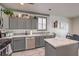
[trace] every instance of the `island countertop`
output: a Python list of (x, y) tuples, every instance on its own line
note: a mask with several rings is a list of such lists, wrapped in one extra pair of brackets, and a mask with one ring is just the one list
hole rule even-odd
[(56, 38), (44, 39), (44, 40), (55, 48), (68, 45), (73, 44), (79, 43), (79, 41), (69, 39), (56, 37)]

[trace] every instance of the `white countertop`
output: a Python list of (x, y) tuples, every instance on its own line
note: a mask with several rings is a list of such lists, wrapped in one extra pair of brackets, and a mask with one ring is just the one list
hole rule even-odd
[(31, 35), (16, 35), (11, 37), (30, 37), (41, 36), (48, 36), (53, 34), (33, 34)]
[(73, 40), (64, 38), (59, 38), (55, 37), (57, 38), (44, 39), (44, 40), (54, 47), (56, 48), (59, 47), (68, 45), (73, 44), (79, 43), (79, 41), (78, 41)]
[(20, 37), (27, 37), (25, 38), (31, 37), (42, 36), (48, 36), (53, 34), (33, 34), (31, 35), (16, 35), (8, 37), (4, 37), (0, 38), (1, 39), (8, 39)]
[(12, 35), (11, 37), (4, 37), (0, 38), (0, 40), (3, 39), (13, 39)]

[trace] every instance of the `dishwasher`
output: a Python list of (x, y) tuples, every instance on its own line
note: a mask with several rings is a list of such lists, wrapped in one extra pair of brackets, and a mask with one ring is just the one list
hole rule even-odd
[(26, 37), (25, 42), (26, 40), (26, 45), (25, 43), (26, 49), (30, 49), (35, 48), (35, 38), (33, 37)]

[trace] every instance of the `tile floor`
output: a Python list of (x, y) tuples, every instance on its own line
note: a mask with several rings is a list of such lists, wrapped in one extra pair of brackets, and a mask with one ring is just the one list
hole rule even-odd
[[(24, 51), (13, 53), (12, 56), (45, 56), (45, 48), (43, 47), (44, 48), (39, 48), (31, 50)], [(79, 48), (78, 50), (78, 56), (79, 54)]]
[(24, 51), (13, 53), (12, 56), (44, 56), (45, 54), (45, 48), (43, 47), (44, 48), (39, 48), (31, 50)]

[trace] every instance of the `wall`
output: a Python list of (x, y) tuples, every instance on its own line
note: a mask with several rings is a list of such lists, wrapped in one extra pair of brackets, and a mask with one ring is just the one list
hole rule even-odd
[(3, 29), (8, 29), (9, 27), (9, 17), (3, 13)]
[[(68, 19), (62, 16), (56, 16), (52, 14), (50, 14), (50, 16), (47, 21), (47, 28), (49, 29), (46, 29), (52, 33), (53, 32), (55, 32), (56, 33), (58, 37), (65, 37), (67, 33), (71, 32), (71, 20)], [(53, 22), (56, 20), (58, 20), (59, 23), (62, 22), (64, 27), (64, 29), (59, 28), (59, 26), (58, 24), (58, 28), (54, 28), (53, 26)]]
[[(2, 29), (8, 29), (9, 28), (9, 19), (8, 16), (6, 15), (2, 12), (2, 18), (3, 18), (3, 28)], [(4, 7), (0, 6), (0, 10), (1, 10), (1, 8), (4, 9)], [(1, 13), (0, 13), (0, 16), (1, 16)], [(1, 12), (1, 11), (0, 11)]]
[(72, 33), (74, 34), (78, 34), (79, 36), (79, 17), (72, 20)]

